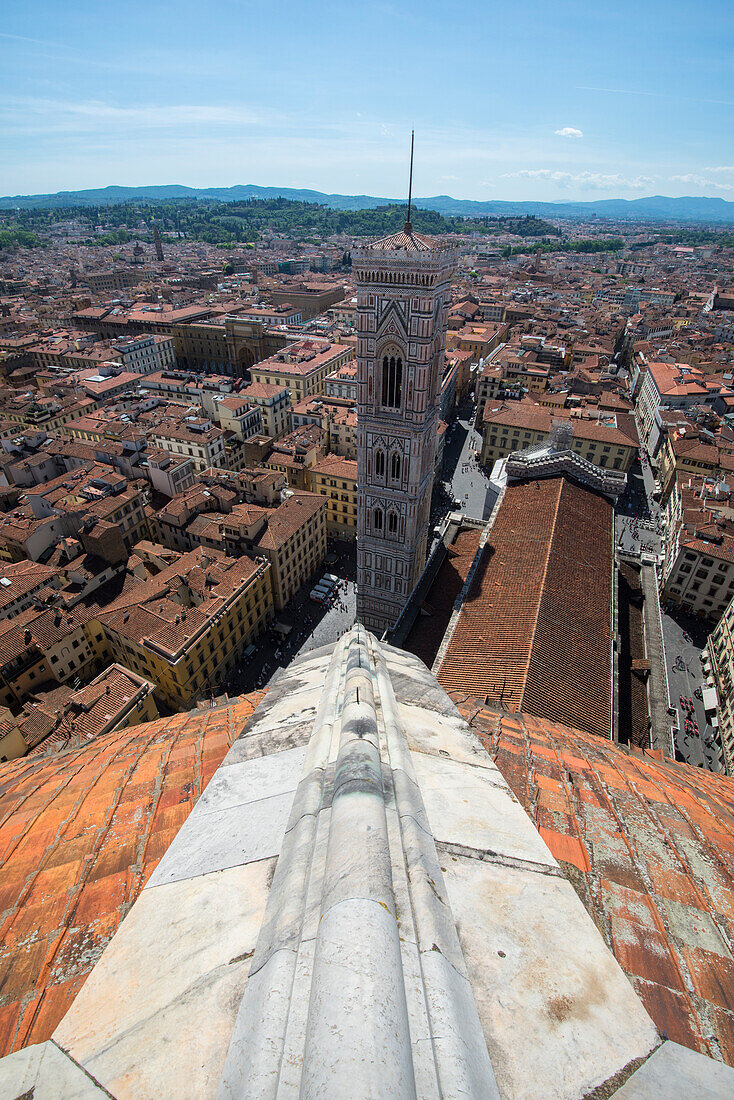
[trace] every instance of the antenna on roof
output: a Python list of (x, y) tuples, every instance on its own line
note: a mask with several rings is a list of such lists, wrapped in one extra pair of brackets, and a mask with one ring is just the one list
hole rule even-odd
[(414, 129), (411, 132), (411, 146), (410, 163), (409, 186), (407, 217), (405, 224), (404, 231), (409, 234), (412, 234), (411, 212), (412, 196), (413, 153), (414, 149)]

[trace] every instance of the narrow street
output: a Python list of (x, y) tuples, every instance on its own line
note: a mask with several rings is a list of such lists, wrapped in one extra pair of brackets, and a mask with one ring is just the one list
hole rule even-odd
[[(292, 628), (287, 638), (280, 638), (272, 626), (255, 643), (256, 651), (250, 660), (241, 664), (224, 684), (214, 690), (234, 696), (265, 686), (280, 669), (287, 666), (298, 655), (334, 642), (355, 623), (356, 615), (356, 544), (329, 539), (327, 559), (280, 613), (276, 614), (276, 621)], [(330, 605), (322, 605), (310, 600), (309, 595), (317, 580), (328, 572), (341, 579), (335, 597)]]
[[(701, 652), (707, 638), (707, 626), (699, 620), (682, 615), (676, 611), (675, 615), (663, 612), (663, 632), (671, 700), (677, 711), (676, 750), (680, 758), (695, 766), (703, 765), (713, 771), (722, 771), (722, 750), (714, 729), (707, 721), (703, 703), (695, 694), (703, 685)], [(692, 711), (681, 702), (681, 696), (694, 702)], [(686, 719), (691, 723), (695, 722), (697, 730), (690, 724), (686, 727)]]
[[(702, 766), (714, 771), (722, 771), (722, 750), (714, 729), (707, 721), (702, 700), (695, 695), (703, 686), (701, 655), (711, 624), (684, 614), (670, 606), (662, 604), (661, 613), (666, 667), (670, 692), (670, 702), (677, 710), (675, 745), (677, 758), (695, 766)], [(616, 522), (617, 544), (620, 550), (637, 554), (641, 552), (651, 554), (659, 561), (662, 557), (663, 539), (658, 529), (659, 505), (653, 498), (656, 485), (650, 464), (645, 455), (641, 463), (636, 462), (628, 476), (628, 489), (618, 503)]]
[(489, 483), (475, 456), (481, 447), (481, 434), (474, 429), (473, 423), (475, 407), (472, 401), (467, 400), (459, 407), (456, 418), (447, 428), (443, 465), (443, 486), (449, 502), (446, 510), (461, 510), (468, 518), (481, 520), (483, 518)]

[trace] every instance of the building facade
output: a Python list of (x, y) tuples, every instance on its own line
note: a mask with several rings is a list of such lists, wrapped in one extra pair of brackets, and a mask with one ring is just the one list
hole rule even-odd
[(394, 624), (424, 567), (438, 431), (438, 401), (444, 359), (451, 277), (456, 265), (456, 251), (412, 232), (409, 222), (404, 231), (352, 251), (353, 268), (358, 290), (358, 618), (371, 630), (380, 634)]
[[(734, 775), (734, 598), (728, 604), (719, 622), (708, 638), (704, 654), (704, 669), (709, 671), (714, 682), (716, 697), (716, 716), (714, 721), (717, 726), (723, 751), (725, 772), (729, 775)], [(706, 694), (704, 694), (704, 706), (708, 709)]]
[(354, 541), (356, 537), (357, 527), (357, 462), (334, 454), (326, 456), (311, 469), (313, 492), (328, 498), (327, 524), (327, 534), (333, 537)]

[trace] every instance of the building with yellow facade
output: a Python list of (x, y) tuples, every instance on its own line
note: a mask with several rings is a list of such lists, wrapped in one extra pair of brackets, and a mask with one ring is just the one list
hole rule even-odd
[(704, 667), (708, 661), (708, 670), (713, 678), (716, 694), (716, 713), (715, 717), (723, 750), (724, 766), (727, 774), (734, 775), (734, 598), (729, 603), (718, 624), (708, 638), (704, 655)]
[(235, 560), (216, 550), (199, 548), (178, 556), (175, 561), (158, 572), (144, 572), (138, 583), (126, 584), (124, 593), (92, 619), (87, 628), (100, 657), (111, 656), (157, 685), (159, 696), (174, 710), (189, 708), (198, 697), (208, 697), (235, 667), (247, 646), (257, 639), (274, 617), (270, 563), (245, 557)]
[(311, 475), (313, 492), (327, 498), (327, 532), (329, 536), (351, 540), (356, 540), (357, 530), (357, 462), (337, 455), (328, 455), (311, 468)]
[(303, 584), (312, 576), (325, 558), (327, 549), (327, 502), (321, 496), (308, 492), (295, 491), (290, 493), (277, 509), (268, 514), (266, 527), (257, 539), (254, 549), (265, 556), (270, 564), (273, 595), (276, 610), (281, 610)]

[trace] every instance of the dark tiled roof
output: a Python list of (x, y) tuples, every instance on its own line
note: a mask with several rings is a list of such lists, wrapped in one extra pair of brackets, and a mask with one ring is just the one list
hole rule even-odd
[(48, 1039), (76, 996), (105, 947), (264, 693), (244, 696), (226, 708), (180, 714), (104, 735), (82, 747), (42, 757), (28, 757), (0, 766), (0, 978), (0, 1055)]
[(456, 694), (452, 697), (483, 742), (565, 872), (661, 1032), (675, 1041), (734, 1066), (734, 959), (731, 946), (734, 933), (734, 780), (699, 769), (627, 751), (598, 737), (525, 714), (499, 714), (488, 709), (480, 699)]
[(446, 690), (465, 690), (500, 701), (511, 710), (523, 710), (607, 736), (610, 728), (611, 660), (612, 506), (602, 497), (561, 478), (508, 486), (437, 678)]

